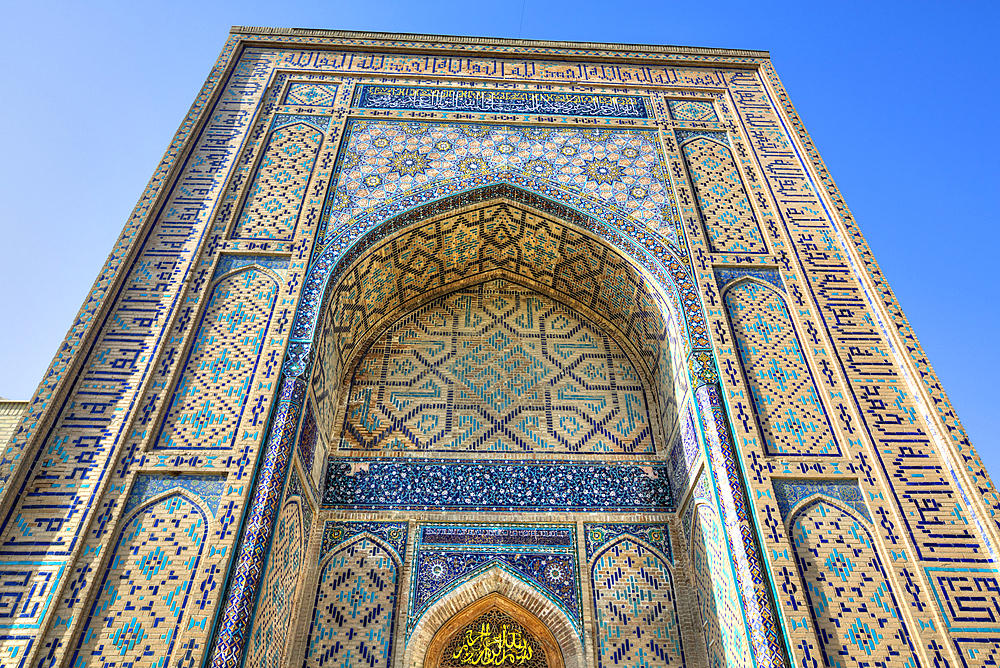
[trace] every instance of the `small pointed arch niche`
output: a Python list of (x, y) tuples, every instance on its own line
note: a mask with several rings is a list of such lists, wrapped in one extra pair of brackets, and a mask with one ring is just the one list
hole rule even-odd
[(429, 644), (423, 663), (424, 668), (476, 668), (483, 666), (538, 668), (565, 668), (561, 649), (553, 634), (541, 620), (531, 612), (501, 594), (494, 592), (469, 605), (452, 616), (436, 633)]

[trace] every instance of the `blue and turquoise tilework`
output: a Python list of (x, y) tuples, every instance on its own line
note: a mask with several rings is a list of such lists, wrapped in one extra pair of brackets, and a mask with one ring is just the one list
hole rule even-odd
[(395, 109), (493, 113), (506, 114), (550, 114), (589, 117), (636, 118), (648, 118), (647, 100), (640, 96), (499, 90), (373, 85), (361, 85), (356, 88), (353, 106), (365, 109)]
[(667, 465), (657, 461), (622, 464), (616, 463), (550, 460), (542, 462), (441, 459), (350, 459), (331, 459), (328, 468), (324, 507), (364, 510), (500, 510), (542, 512), (557, 510), (570, 511), (663, 511), (672, 509), (673, 502), (667, 478)]
[(409, 628), (413, 627), (427, 608), (434, 602), (463, 582), (493, 567), (501, 567), (539, 591), (562, 610), (579, 630), (582, 624), (580, 589), (578, 580), (575, 531), (573, 525), (522, 524), (470, 525), (460, 524), (428, 524), (419, 526), (414, 559), (414, 574), (411, 582)]
[(745, 282), (731, 288), (726, 292), (724, 300), (733, 327), (738, 353), (751, 393), (750, 400), (765, 441), (765, 451), (769, 454), (788, 454), (814, 456), (839, 456), (841, 452), (821, 396), (821, 391), (815, 380), (784, 300), (777, 291), (757, 283)]
[(390, 450), (527, 452), (655, 455), (651, 421), (641, 375), (616, 341), (576, 311), (547, 296), (507, 281), (493, 281), (445, 295), (414, 311), (387, 329), (360, 360), (352, 380), (340, 450)]

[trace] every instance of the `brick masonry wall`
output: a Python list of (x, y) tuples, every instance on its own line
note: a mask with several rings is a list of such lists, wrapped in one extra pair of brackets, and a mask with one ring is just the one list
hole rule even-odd
[[(269, 665), (355, 651), (372, 665), (416, 665), (447, 617), (492, 591), (540, 618), (561, 647), (565, 665), (707, 664), (816, 665), (833, 657), (875, 657), (885, 665), (989, 666), (1000, 651), (995, 557), (1000, 499), (764, 53), (500, 41), (430, 42), (393, 36), (260, 29), (234, 32), (125, 228), (0, 461), (0, 663), (17, 666)], [(492, 280), (517, 307), (490, 305), (493, 328), (480, 344), (429, 320), (458, 316), (461, 299)], [(452, 365), (441, 371), (415, 351), (445, 337)], [(530, 342), (557, 356), (563, 361), (536, 365)], [(426, 531), (433, 524), (457, 541), (435, 544)], [(536, 328), (531, 298), (543, 305), (545, 331)], [(548, 393), (523, 388), (529, 377), (551, 386)], [(332, 604), (349, 591), (361, 608)], [(573, 337), (558, 340), (560, 314)], [(465, 383), (465, 396), (436, 400)]]

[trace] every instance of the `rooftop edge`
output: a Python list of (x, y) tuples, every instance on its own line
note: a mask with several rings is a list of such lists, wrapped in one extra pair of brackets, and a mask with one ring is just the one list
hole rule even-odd
[(242, 35), (262, 35), (312, 37), (323, 37), (348, 41), (352, 40), (410, 42), (415, 44), (428, 43), (457, 47), (466, 46), (488, 47), (493, 46), (513, 46), (568, 50), (595, 50), (653, 55), (699, 55), (770, 59), (769, 51), (661, 45), (561, 41), (425, 34), (293, 28), (282, 28), (247, 26), (232, 26), (229, 34)]

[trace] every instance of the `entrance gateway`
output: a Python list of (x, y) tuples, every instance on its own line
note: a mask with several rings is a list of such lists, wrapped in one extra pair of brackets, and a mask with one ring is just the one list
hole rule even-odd
[(764, 51), (236, 27), (135, 210), (0, 462), (0, 665), (86, 668), (526, 667), (893, 668), (994, 666), (1000, 651), (996, 559), (999, 498)]

